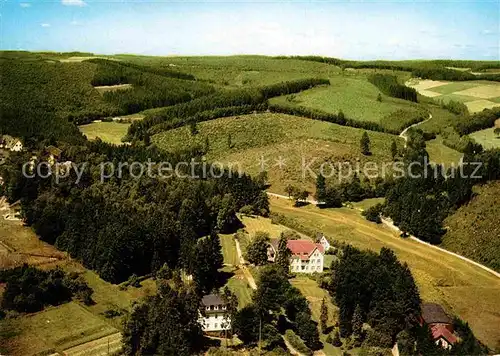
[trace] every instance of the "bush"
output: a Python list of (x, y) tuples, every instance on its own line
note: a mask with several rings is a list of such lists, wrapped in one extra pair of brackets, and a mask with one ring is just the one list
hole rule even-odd
[(288, 329), (285, 333), (285, 337), (296, 350), (306, 355), (313, 355), (313, 353), (304, 343), (292, 330)]
[(382, 212), (383, 208), (383, 204), (379, 203), (363, 211), (362, 214), (367, 220), (380, 224), (382, 221), (380, 216)]
[(70, 301), (73, 297), (77, 297), (87, 304), (91, 304), (92, 289), (90, 289), (84, 280), (75, 274), (68, 275), (59, 268), (47, 271), (38, 269), (26, 264), (20, 267), (0, 272), (0, 283), (6, 283), (6, 287), (2, 299), (2, 308), (6, 310), (14, 310), (20, 312), (34, 312), (42, 310), (47, 305), (58, 305)]

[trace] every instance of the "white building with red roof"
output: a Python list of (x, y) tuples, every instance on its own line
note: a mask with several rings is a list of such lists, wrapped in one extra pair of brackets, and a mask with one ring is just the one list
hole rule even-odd
[[(287, 248), (291, 251), (290, 264), (290, 272), (295, 273), (319, 273), (323, 272), (324, 260), (324, 247), (319, 243), (314, 243), (313, 241), (300, 239), (302, 240), (287, 240)], [(268, 252), (268, 257), (270, 261), (274, 262), (278, 251), (278, 239), (272, 239)]]

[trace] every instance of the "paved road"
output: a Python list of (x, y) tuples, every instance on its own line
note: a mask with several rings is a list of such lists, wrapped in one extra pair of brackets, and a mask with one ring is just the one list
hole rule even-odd
[[(463, 260), (480, 268), (492, 274), (498, 278), (500, 278), (500, 274), (492, 269), (485, 266), (477, 262), (458, 254), (439, 247), (428, 243), (417, 238), (417, 237), (410, 235), (409, 238), (417, 242), (425, 245), (429, 247), (440, 251), (447, 254), (452, 255)], [(387, 226), (393, 230), (401, 234), (402, 232), (398, 227), (394, 225), (390, 219), (386, 218), (382, 218), (382, 222)], [(270, 196), (289, 200), (288, 196), (272, 193), (266, 193)], [(318, 202), (313, 199), (309, 199), (306, 201), (314, 205)]]

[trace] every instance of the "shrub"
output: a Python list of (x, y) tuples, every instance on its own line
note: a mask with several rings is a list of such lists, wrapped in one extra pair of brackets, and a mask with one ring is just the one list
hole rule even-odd
[(295, 349), (300, 352), (306, 355), (313, 355), (313, 353), (304, 343), (301, 338), (296, 335), (291, 329), (287, 329), (289, 330), (286, 330), (285, 335), (286, 338)]
[(383, 204), (379, 203), (363, 211), (362, 214), (367, 220), (380, 224), (382, 221), (380, 216), (382, 212), (383, 208)]

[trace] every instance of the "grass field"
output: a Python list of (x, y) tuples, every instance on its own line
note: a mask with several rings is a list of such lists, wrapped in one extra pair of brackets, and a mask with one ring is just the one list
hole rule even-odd
[(490, 129), (480, 130), (482, 131), (477, 131), (469, 135), (472, 138), (477, 142), (479, 143), (486, 149), (500, 148), (500, 136), (496, 135), (494, 132), (494, 128), (488, 128)]
[(235, 294), (238, 299), (238, 308), (243, 308), (251, 302), (251, 298), (253, 291), (249, 285), (243, 273), (240, 269), (228, 269), (228, 271), (233, 271), (231, 272), (235, 274), (227, 281), (226, 286)]
[[(309, 166), (317, 171), (322, 163), (327, 162), (333, 163), (348, 162), (353, 166), (359, 161), (392, 162), (390, 148), (392, 140), (398, 142), (399, 147), (403, 148), (403, 140), (395, 136), (377, 132), (369, 132), (372, 155), (368, 157), (361, 154), (359, 146), (360, 139), (364, 131), (359, 129), (288, 115), (263, 113), (218, 119), (198, 124), (199, 133), (193, 136), (188, 126), (164, 132), (153, 136), (153, 142), (158, 146), (167, 150), (172, 150), (199, 145), (204, 147), (207, 136), (209, 143), (208, 160), (221, 162), (234, 168), (255, 175), (260, 172), (262, 159), (266, 160), (265, 165), (271, 186), (270, 190), (282, 194), (287, 183), (297, 185), (314, 192), (315, 180), (305, 167)], [(280, 169), (279, 163), (280, 156), (283, 164)], [(330, 172), (329, 168), (325, 168), (325, 172)], [(229, 136), (231, 144), (229, 149)]]
[(335, 114), (342, 110), (346, 117), (360, 121), (368, 121), (380, 123), (385, 127), (397, 130), (406, 119), (400, 114), (396, 119), (390, 115), (401, 110), (417, 115), (418, 111), (419, 105), (411, 102), (382, 95), (382, 102), (377, 101), (377, 97), (380, 91), (364, 77), (354, 77), (336, 76), (330, 78), (331, 86), (326, 86), (318, 87), (298, 93), (292, 102), (288, 101), (286, 96), (272, 98), (270, 102), (284, 105), (299, 106), (315, 109)]
[(475, 189), (476, 196), (468, 203), (460, 208), (452, 215), (446, 219), (445, 224), (449, 229), (443, 238), (442, 247), (446, 248), (484, 264), (500, 272), (500, 226), (497, 221), (500, 214), (500, 181), (494, 181)]
[(224, 260), (224, 264), (233, 265), (238, 265), (239, 263), (237, 254), (236, 247), (233, 235), (225, 235), (221, 234), (219, 236), (222, 248), (222, 252)]
[(93, 140), (99, 137), (102, 141), (111, 143), (116, 144), (122, 144), (121, 140), (127, 133), (128, 127), (131, 125), (127, 123), (109, 122), (95, 122), (88, 124), (79, 126), (80, 131), (87, 136), (88, 140)]
[(455, 121), (459, 119), (459, 117), (451, 112), (436, 105), (428, 105), (427, 107), (431, 114), (432, 114), (432, 118), (430, 120), (418, 125), (417, 127), (425, 132), (431, 132), (429, 133), (439, 134), (441, 130), (445, 129), (447, 127), (452, 126)]
[(327, 326), (334, 326), (338, 319), (338, 308), (332, 302), (331, 297), (327, 291), (318, 286), (317, 282), (306, 276), (297, 276), (290, 280), (291, 284), (295, 287), (299, 289), (301, 293), (305, 296), (308, 301), (312, 314), (313, 320), (319, 323), (321, 311), (321, 305), (324, 297), (328, 310), (328, 321)]
[(479, 112), (486, 108), (491, 108), (500, 105), (499, 101), (500, 97), (500, 85), (498, 82), (484, 81), (442, 82), (430, 80), (424, 80), (412, 79), (406, 84), (415, 88), (422, 95), (446, 102), (451, 100), (463, 102), (468, 108), (470, 113)]
[(140, 64), (159, 66), (167, 66), (173, 69), (192, 74), (199, 80), (207, 81), (220, 86), (239, 87), (248, 87), (271, 84), (291, 80), (314, 77), (327, 77), (340, 72), (340, 68), (328, 64), (298, 60), (288, 60), (278, 59), (262, 56), (238, 56), (222, 57), (218, 56), (168, 57), (154, 57), (122, 55), (114, 56), (115, 58)]
[(463, 154), (453, 149), (446, 146), (442, 143), (442, 139), (439, 135), (437, 138), (426, 142), (426, 149), (429, 154), (430, 161), (434, 163), (441, 164), (447, 167), (453, 166), (457, 167), (459, 162), (463, 155)]
[[(70, 302), (57, 307), (49, 308), (41, 312), (24, 316), (14, 319), (6, 319), (0, 322), (1, 326), (10, 328), (18, 333), (18, 337), (7, 340), (9, 352), (13, 355), (31, 355), (45, 351), (59, 352), (85, 342), (103, 337), (117, 332), (117, 330), (76, 303)], [(11, 323), (7, 326), (3, 323)]]
[(277, 198), (270, 199), (272, 211), (283, 214), (296, 220), (303, 225), (320, 229), (328, 236), (336, 240), (347, 242), (357, 247), (377, 251), (382, 247), (387, 247), (392, 249), (402, 261), (408, 263), (415, 278), (420, 291), (421, 297), (424, 301), (434, 301), (442, 304), (450, 313), (458, 315), (464, 320), (468, 321), (477, 337), (492, 348), (500, 349), (500, 306), (497, 299), (500, 294), (500, 280), (489, 273), (462, 260), (413, 241), (400, 238), (391, 230), (383, 226), (369, 222), (359, 215), (358, 211), (346, 208), (321, 210), (313, 206), (298, 208), (292, 207), (289, 201)]

